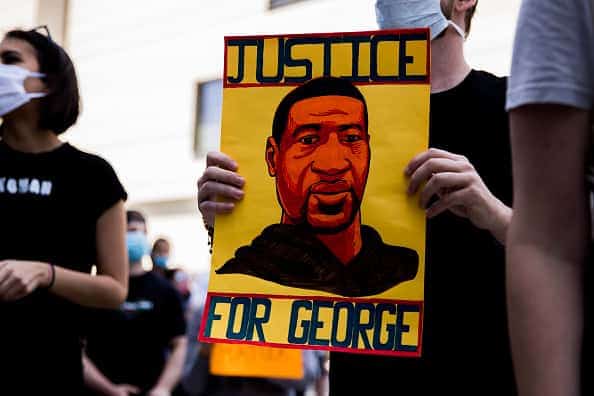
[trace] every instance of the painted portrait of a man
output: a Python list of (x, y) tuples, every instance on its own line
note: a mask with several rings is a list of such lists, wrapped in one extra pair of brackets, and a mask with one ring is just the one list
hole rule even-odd
[(419, 257), (416, 251), (405, 247), (387, 245), (373, 227), (362, 224), (361, 206), (369, 173), (372, 150), (367, 105), (361, 91), (347, 80), (333, 77), (322, 77), (310, 81), (294, 89), (283, 98), (275, 111), (271, 135), (266, 141), (265, 160), (269, 175), (275, 179), (276, 193), (281, 212), (280, 223), (268, 226), (251, 243), (236, 250), (235, 255), (216, 271), (217, 274), (245, 274), (287, 286), (322, 291), (349, 297), (368, 296), (381, 293), (403, 282), (414, 279), (418, 271)]

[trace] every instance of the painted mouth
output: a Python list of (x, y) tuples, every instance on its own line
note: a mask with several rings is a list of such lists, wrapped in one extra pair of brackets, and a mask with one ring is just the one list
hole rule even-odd
[(327, 215), (337, 215), (343, 212), (344, 206), (344, 201), (340, 202), (341, 203), (330, 205), (324, 204), (320, 202), (319, 201), (318, 207), (320, 212)]
[(330, 182), (322, 181), (315, 184), (311, 187), (311, 193), (316, 194), (337, 194), (346, 192), (350, 190), (350, 186), (346, 181), (342, 180), (336, 180), (338, 181)]

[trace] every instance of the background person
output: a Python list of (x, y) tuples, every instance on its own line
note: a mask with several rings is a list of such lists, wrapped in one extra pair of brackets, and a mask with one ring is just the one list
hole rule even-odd
[(158, 238), (153, 244), (150, 255), (154, 271), (169, 281), (179, 293), (182, 298), (184, 308), (184, 312), (191, 296), (189, 275), (182, 268), (170, 268), (171, 243), (166, 238)]
[(153, 270), (169, 280), (171, 280), (171, 275), (168, 266), (170, 258), (171, 245), (167, 239), (163, 238), (158, 238), (153, 244), (150, 254), (151, 260), (153, 264)]
[(187, 347), (187, 341), (185, 335), (185, 320), (180, 297), (168, 281), (151, 271), (145, 271), (142, 266), (142, 258), (148, 254), (149, 246), (146, 235), (147, 231), (146, 220), (141, 213), (134, 211), (127, 211), (127, 243), (130, 266), (129, 292), (126, 300), (119, 310), (105, 310), (94, 313), (87, 340), (86, 351), (88, 358), (86, 362), (85, 379), (89, 387), (107, 394), (112, 394), (121, 389), (121, 384), (130, 385), (139, 389), (141, 394), (152, 396), (169, 395), (180, 380)]

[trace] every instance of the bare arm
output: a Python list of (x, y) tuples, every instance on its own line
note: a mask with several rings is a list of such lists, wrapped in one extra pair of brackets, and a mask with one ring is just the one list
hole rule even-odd
[(117, 385), (111, 382), (94, 364), (84, 353), (83, 355), (84, 381), (86, 386), (95, 392), (102, 395), (126, 395), (139, 393), (139, 389), (133, 386), (124, 384), (122, 385)]
[[(128, 271), (127, 256), (125, 245), (125, 218), (123, 203), (121, 200), (102, 215), (97, 222), (97, 246), (98, 258), (96, 276), (67, 269), (54, 265), (55, 275), (55, 280), (50, 292), (83, 306), (105, 308), (116, 308), (124, 301), (127, 294)], [(12, 301), (23, 297), (33, 292), (37, 288), (49, 285), (51, 278), (50, 263), (14, 260), (0, 261), (0, 301)]]
[(187, 341), (186, 336), (182, 335), (174, 338), (171, 342), (171, 352), (159, 379), (157, 384), (149, 394), (148, 396), (169, 395), (170, 393), (178, 383), (181, 377), (187, 346)]
[(589, 217), (584, 174), (589, 127), (589, 118), (587, 112), (560, 106), (525, 106), (511, 112), (511, 129), (514, 182), (514, 212), (508, 236), (507, 288), (512, 350), (517, 380), (521, 396), (580, 395), (580, 354), (582, 335), (582, 274), (588, 239)]
[(123, 202), (121, 201), (101, 215), (97, 223), (97, 249), (98, 253), (97, 276), (93, 276), (62, 268), (56, 267), (55, 283), (51, 291), (60, 296), (85, 306), (108, 308), (116, 308), (126, 299), (128, 280), (128, 266), (126, 262), (127, 255), (125, 245), (125, 215)]

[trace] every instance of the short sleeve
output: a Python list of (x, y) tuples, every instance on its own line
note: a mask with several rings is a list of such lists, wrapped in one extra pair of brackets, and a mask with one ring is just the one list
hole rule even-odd
[(99, 157), (93, 157), (92, 161), (92, 168), (91, 172), (94, 176), (92, 180), (92, 199), (94, 210), (97, 218), (119, 201), (126, 201), (127, 194), (116, 173), (112, 166), (106, 161)]
[(511, 73), (508, 90), (506, 108), (510, 110), (527, 104), (546, 103), (564, 105), (589, 110), (594, 96), (592, 91), (594, 86), (592, 76), (594, 71), (593, 62), (592, 12), (589, 0), (524, 0), (520, 12), (515, 39)]

